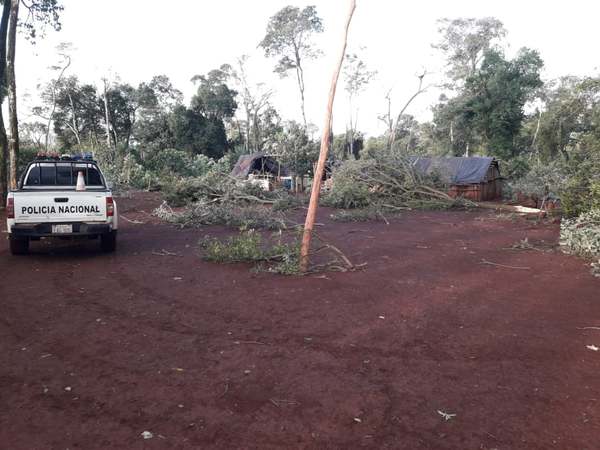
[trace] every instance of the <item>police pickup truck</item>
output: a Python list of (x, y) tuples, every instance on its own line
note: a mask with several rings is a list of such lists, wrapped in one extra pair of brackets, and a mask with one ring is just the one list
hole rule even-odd
[(90, 238), (100, 238), (101, 249), (106, 252), (115, 251), (118, 223), (117, 206), (113, 199), (112, 194), (96, 162), (90, 158), (64, 157), (37, 159), (29, 164), (21, 176), (17, 189), (9, 192), (7, 198), (7, 228), (11, 254), (27, 254), (30, 240), (50, 237), (71, 238), (83, 237)]

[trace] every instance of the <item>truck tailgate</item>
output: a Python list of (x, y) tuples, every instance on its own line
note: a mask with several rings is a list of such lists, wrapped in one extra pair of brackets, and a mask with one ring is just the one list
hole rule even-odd
[(90, 222), (106, 220), (106, 193), (89, 191), (40, 191), (14, 192), (15, 223), (62, 222)]

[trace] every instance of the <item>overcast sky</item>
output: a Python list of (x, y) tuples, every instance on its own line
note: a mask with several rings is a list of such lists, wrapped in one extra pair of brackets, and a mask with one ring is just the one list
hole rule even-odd
[[(27, 120), (27, 107), (35, 103), (36, 86), (53, 76), (47, 68), (57, 60), (55, 46), (62, 42), (71, 42), (75, 48), (69, 74), (77, 75), (82, 82), (99, 83), (103, 76), (116, 77), (133, 85), (159, 74), (166, 74), (188, 99), (195, 91), (190, 79), (194, 74), (203, 74), (225, 63), (232, 63), (243, 53), (251, 56), (249, 74), (254, 81), (267, 83), (275, 90), (274, 103), (283, 118), (301, 120), (298, 92), (294, 76), (283, 80), (271, 72), (275, 61), (265, 58), (257, 45), (263, 37), (268, 19), (288, 3), (301, 7), (314, 3), (326, 31), (315, 38), (315, 43), (324, 53), (323, 58), (305, 63), (307, 120), (321, 127), (335, 56), (339, 50), (341, 30), (347, 9), (347, 1), (235, 0), (61, 0), (65, 8), (61, 18), (63, 29), (59, 32), (50, 31), (35, 47), (24, 41), (19, 43), (17, 58), (18, 94), (25, 98), (22, 110), (22, 120)], [(438, 79), (443, 70), (443, 59), (430, 45), (438, 39), (436, 20), (442, 18), (495, 16), (503, 22), (508, 31), (507, 52), (509, 56), (522, 46), (539, 50), (545, 63), (544, 80), (568, 74), (579, 75), (598, 74), (598, 22), (600, 2), (580, 0), (560, 1), (510, 0), (495, 1), (467, 0), (437, 1), (357, 0), (357, 7), (350, 31), (349, 51), (365, 47), (361, 53), (369, 68), (378, 71), (378, 75), (355, 103), (359, 105), (358, 127), (372, 135), (382, 133), (385, 127), (376, 117), (386, 110), (385, 93), (392, 88), (393, 110), (397, 111), (416, 89), (416, 74), (424, 69), (432, 73), (430, 80)], [(334, 115), (335, 132), (343, 131), (349, 114), (343, 85), (338, 87)], [(407, 112), (423, 120), (430, 117), (429, 108), (440, 93), (433, 89), (412, 104)]]

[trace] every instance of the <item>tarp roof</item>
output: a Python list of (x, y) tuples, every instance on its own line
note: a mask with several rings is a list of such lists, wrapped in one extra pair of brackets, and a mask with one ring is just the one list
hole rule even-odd
[(282, 165), (273, 158), (260, 152), (251, 154), (241, 155), (231, 173), (232, 176), (241, 178), (245, 178), (254, 171), (270, 173), (275, 174), (273, 175), (287, 176), (288, 172), (286, 167)]
[(456, 185), (461, 185), (485, 182), (488, 169), (493, 164), (498, 165), (497, 161), (492, 157), (415, 157), (411, 159), (416, 172), (425, 175), (432, 175), (436, 174), (440, 176), (445, 183)]

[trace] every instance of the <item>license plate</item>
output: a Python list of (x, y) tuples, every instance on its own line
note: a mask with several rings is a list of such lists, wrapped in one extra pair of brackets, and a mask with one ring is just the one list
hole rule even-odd
[(72, 233), (73, 229), (72, 225), (68, 224), (69, 225), (63, 224), (58, 224), (56, 225), (52, 225), (52, 233), (57, 234), (63, 234)]

